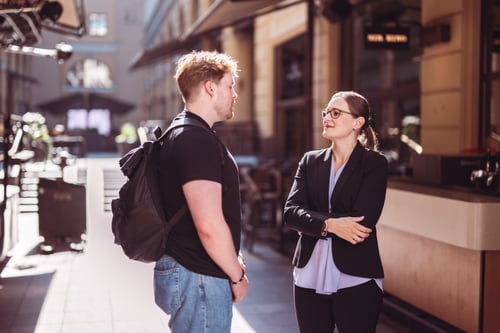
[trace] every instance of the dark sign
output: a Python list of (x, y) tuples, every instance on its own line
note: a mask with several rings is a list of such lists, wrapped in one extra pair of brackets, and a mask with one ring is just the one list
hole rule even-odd
[(401, 50), (406, 50), (410, 48), (410, 29), (407, 27), (364, 27), (364, 33), (363, 33), (365, 48), (368, 49)]

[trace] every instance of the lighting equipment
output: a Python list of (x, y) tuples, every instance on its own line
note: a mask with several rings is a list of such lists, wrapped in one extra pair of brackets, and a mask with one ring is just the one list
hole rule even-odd
[(44, 3), (43, 3), (38, 13), (42, 21), (46, 19), (48, 19), (52, 21), (52, 22), (56, 22), (61, 16), (63, 12), (63, 8), (61, 4), (57, 1), (48, 1)]
[(60, 63), (62, 63), (71, 57), (73, 50), (72, 46), (68, 44), (62, 42), (57, 44), (56, 44), (54, 49), (49, 49), (26, 46), (10, 45), (4, 50), (8, 52), (28, 55), (52, 58), (56, 60)]
[(322, 11), (322, 15), (326, 17), (329, 21), (333, 23), (337, 23), (342, 21), (351, 15), (353, 8), (352, 4), (347, 0), (326, 0), (323, 7)]
[(10, 46), (31, 46), (40, 42), (42, 38), (42, 29), (47, 29), (59, 33), (81, 37), (85, 31), (85, 22), (83, 6), (83, 0), (61, 0), (57, 1), (41, 0), (0, 0), (0, 48), (6, 48)]

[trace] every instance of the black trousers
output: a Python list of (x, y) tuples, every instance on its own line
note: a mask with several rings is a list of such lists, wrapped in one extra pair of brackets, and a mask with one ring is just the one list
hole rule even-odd
[(382, 305), (383, 292), (377, 285), (374, 280), (370, 280), (369, 282), (356, 286), (339, 290), (331, 295), (324, 295), (318, 294), (312, 289), (308, 289), (295, 286), (294, 291), (295, 309), (300, 332), (303, 333), (333, 333), (335, 325), (340, 333), (370, 333), (375, 332)]

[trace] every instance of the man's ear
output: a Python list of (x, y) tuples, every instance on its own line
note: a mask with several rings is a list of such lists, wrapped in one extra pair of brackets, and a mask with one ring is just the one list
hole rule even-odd
[(210, 80), (208, 80), (204, 82), (204, 88), (206, 92), (210, 95), (214, 94), (213, 93), (213, 82)]

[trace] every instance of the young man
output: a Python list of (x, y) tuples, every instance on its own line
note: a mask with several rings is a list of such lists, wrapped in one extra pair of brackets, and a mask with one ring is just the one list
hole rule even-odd
[(168, 137), (169, 146), (162, 150), (160, 161), (160, 179), (165, 210), (171, 216), (186, 203), (190, 211), (173, 227), (165, 254), (155, 265), (154, 278), (156, 304), (165, 312), (170, 315), (169, 326), (173, 333), (186, 332), (192, 333), (201, 332), (231, 332), (232, 304), (241, 300), (247, 292), (248, 280), (245, 274), (245, 265), (239, 256), (241, 223), (238, 168), (231, 154), (210, 129), (214, 123), (227, 120), (234, 116), (234, 106), (237, 96), (235, 85), (238, 69), (236, 61), (224, 53), (199, 51), (184, 55), (178, 61), (175, 77), (186, 108), (175, 118), (190, 118), (206, 128), (195, 126), (184, 126), (173, 130)]

